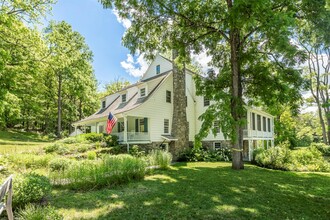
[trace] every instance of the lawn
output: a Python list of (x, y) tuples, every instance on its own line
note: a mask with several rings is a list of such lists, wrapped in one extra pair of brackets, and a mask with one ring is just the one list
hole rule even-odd
[(22, 132), (15, 130), (9, 130), (7, 131), (0, 131), (0, 154), (15, 153), (19, 153), (23, 151), (34, 151), (40, 149), (44, 146), (49, 142), (49, 140), (35, 133), (31, 132)]
[(66, 219), (329, 219), (330, 213), (330, 174), (312, 173), (303, 173), (276, 171), (261, 168), (246, 164), (245, 170), (239, 171), (232, 171), (230, 163), (218, 162), (216, 163), (177, 163), (170, 171), (158, 171), (152, 175), (146, 177), (144, 181), (133, 183), (112, 189), (105, 189), (96, 191), (78, 192), (57, 189), (53, 191), (53, 199), (49, 202), (63, 213)]
[[(177, 163), (168, 170), (156, 170), (151, 174), (146, 176), (144, 180), (120, 186), (98, 190), (92, 189), (85, 191), (75, 191), (62, 188), (54, 188), (48, 203), (57, 209), (67, 219), (329, 219), (330, 213), (330, 173), (310, 173), (275, 171), (246, 164), (244, 170), (238, 171), (231, 170), (231, 163), (221, 162), (208, 163), (204, 162), (197, 163)], [(13, 131), (0, 132), (0, 158), (3, 153), (13, 154), (28, 150), (38, 151), (44, 146), (52, 143), (46, 141), (41, 137), (35, 134), (29, 134)], [(41, 174), (48, 175), (48, 167), (38, 168), (26, 168), (19, 166), (19, 160), (14, 164), (8, 165), (8, 170), (0, 171), (0, 177), (6, 178), (9, 174), (34, 171)], [(39, 156), (44, 155), (38, 152)]]

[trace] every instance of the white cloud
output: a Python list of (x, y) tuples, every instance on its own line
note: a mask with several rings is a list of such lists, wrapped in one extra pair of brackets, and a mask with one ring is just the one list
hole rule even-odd
[(124, 28), (127, 29), (130, 27), (131, 27), (131, 21), (128, 19), (121, 18), (119, 15), (119, 13), (117, 9), (113, 9), (112, 11), (113, 13), (116, 17), (118, 22), (123, 25)]
[(120, 64), (125, 70), (128, 74), (134, 77), (141, 77), (147, 70), (149, 65), (147, 61), (145, 60), (144, 59), (144, 55), (142, 54), (138, 55), (135, 61), (134, 57), (130, 54), (127, 54), (127, 58), (124, 62), (123, 60)]

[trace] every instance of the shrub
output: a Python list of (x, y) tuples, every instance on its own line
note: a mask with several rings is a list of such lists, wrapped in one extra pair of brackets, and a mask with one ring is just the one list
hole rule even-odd
[(170, 167), (172, 159), (172, 157), (171, 153), (161, 150), (152, 150), (150, 154), (150, 165), (158, 166), (159, 168), (164, 169), (168, 169)]
[(59, 141), (60, 143), (69, 144), (80, 143), (81, 141), (81, 139), (77, 139), (76, 137), (70, 137), (63, 139)]
[(27, 205), (25, 209), (23, 209), (19, 210), (18, 215), (18, 219), (21, 220), (60, 220), (64, 219), (62, 215), (57, 212), (54, 207), (46, 206), (46, 207), (29, 204), (30, 205)]
[(102, 188), (100, 187), (115, 185), (130, 182), (128, 181), (142, 179), (145, 174), (145, 162), (138, 158), (133, 157), (129, 155), (122, 155), (112, 156), (106, 155), (101, 160), (89, 161), (80, 161), (71, 165), (68, 169), (64, 170), (64, 172), (51, 172), (50, 176), (54, 184), (59, 185), (65, 185), (72, 189), (78, 189), (82, 190), (94, 188)]
[(44, 147), (45, 154), (46, 153), (56, 153), (60, 155), (64, 155), (70, 153), (70, 151), (67, 146), (63, 145), (65, 144), (58, 143), (54, 143), (56, 144), (52, 144)]
[(29, 174), (20, 175), (15, 177), (13, 183), (13, 206), (16, 207), (23, 207), (29, 203), (39, 203), (47, 197), (49, 196), (51, 189), (51, 185), (49, 180), (47, 177), (33, 173), (29, 173)]
[(43, 148), (46, 154), (47, 153), (52, 153), (56, 152), (60, 147), (62, 145), (58, 143), (54, 143), (56, 144), (53, 144), (46, 146)]
[(330, 146), (323, 143), (313, 143), (309, 146), (312, 147), (314, 147), (318, 149), (324, 156), (330, 156)]
[(92, 142), (99, 142), (103, 141), (103, 134), (101, 133), (90, 133), (86, 134), (81, 134), (80, 136), (84, 138), (86, 140)]
[(316, 147), (312, 147), (303, 149), (295, 150), (292, 151), (287, 148), (279, 147), (275, 147), (273, 148), (269, 148), (268, 150), (260, 149), (254, 151), (255, 159), (255, 163), (260, 166), (273, 169), (287, 170), (296, 171), (319, 171), (326, 172), (330, 171), (330, 167), (328, 162), (326, 162), (322, 156), (321, 152), (316, 149)]
[(113, 135), (103, 134), (103, 140), (106, 144), (107, 147), (117, 146), (118, 144), (118, 136)]
[(222, 148), (214, 150), (208, 150), (200, 148), (189, 148), (191, 149), (186, 149), (179, 157), (178, 161), (185, 161), (190, 162), (205, 161), (209, 162), (222, 161), (230, 161), (232, 158), (232, 154), (229, 148)]
[(49, 163), (49, 167), (50, 171), (63, 171), (69, 167), (72, 163), (72, 160), (64, 158), (56, 158), (52, 160)]
[(133, 145), (130, 149), (129, 153), (133, 156), (140, 157), (145, 156), (145, 151), (141, 150), (140, 149), (138, 145)]
[(90, 160), (95, 160), (97, 157), (97, 155), (95, 151), (91, 151), (87, 152), (87, 159)]

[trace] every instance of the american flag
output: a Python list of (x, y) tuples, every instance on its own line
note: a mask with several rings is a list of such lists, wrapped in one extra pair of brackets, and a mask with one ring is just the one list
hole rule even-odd
[(110, 111), (107, 122), (107, 126), (106, 130), (109, 135), (111, 133), (114, 126), (115, 126), (117, 119), (114, 115), (113, 116), (111, 112)]

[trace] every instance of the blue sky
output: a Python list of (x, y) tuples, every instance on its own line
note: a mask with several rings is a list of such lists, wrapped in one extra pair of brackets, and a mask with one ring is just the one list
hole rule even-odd
[[(141, 58), (128, 56), (129, 50), (121, 45), (121, 39), (126, 28), (117, 19), (116, 15), (110, 9), (103, 9), (103, 6), (96, 0), (58, 0), (57, 4), (53, 6), (52, 15), (47, 16), (47, 21), (53, 20), (60, 21), (64, 20), (72, 26), (74, 31), (78, 31), (81, 35), (85, 37), (86, 43), (88, 44), (94, 55), (94, 60), (93, 65), (98, 82), (100, 83), (99, 88), (101, 88), (104, 83), (121, 78), (134, 82), (138, 80), (141, 73), (144, 69), (135, 69), (146, 63)], [(46, 21), (44, 25), (48, 25)], [(138, 76), (134, 78), (132, 75)]]

